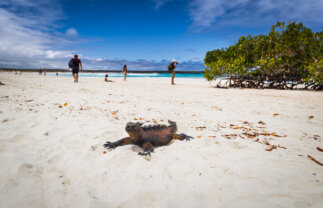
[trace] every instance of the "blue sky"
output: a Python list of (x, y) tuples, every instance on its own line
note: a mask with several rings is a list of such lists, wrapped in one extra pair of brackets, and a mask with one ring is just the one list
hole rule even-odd
[(277, 21), (293, 21), (302, 22), (314, 31), (322, 31), (323, 21), (323, 0), (292, 0), (288, 1), (278, 0), (173, 0), (64, 0), (0, 0), (0, 67), (31, 68), (45, 67), (50, 68), (67, 68), (67, 63), (70, 57), (75, 53), (79, 54), (85, 69), (102, 69), (121, 70), (124, 64), (128, 65), (129, 70), (167, 70), (167, 65), (173, 57), (179, 61), (178, 70), (204, 70), (203, 61), (206, 51), (229, 46), (242, 35), (249, 35), (266, 34)]

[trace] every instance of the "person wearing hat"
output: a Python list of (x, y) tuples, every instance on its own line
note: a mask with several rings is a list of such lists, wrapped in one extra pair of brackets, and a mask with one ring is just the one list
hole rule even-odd
[(169, 73), (170, 72), (172, 77), (171, 84), (174, 85), (175, 85), (174, 81), (175, 75), (175, 69), (178, 64), (178, 62), (174, 59), (171, 60), (173, 61), (169, 64), (168, 69)]
[(79, 59), (77, 54), (75, 54), (73, 59), (70, 61), (73, 61), (73, 65), (72, 72), (74, 80), (74, 82), (78, 82), (78, 78), (79, 68), (79, 65), (82, 72), (82, 64), (80, 59)]

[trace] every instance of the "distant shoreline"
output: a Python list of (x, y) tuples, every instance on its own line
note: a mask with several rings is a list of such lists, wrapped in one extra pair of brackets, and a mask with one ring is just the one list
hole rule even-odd
[[(122, 71), (120, 70), (84, 70), (81, 72), (86, 73), (122, 73)], [(5, 68), (0, 68), (0, 71), (4, 71), (11, 72), (15, 71), (28, 72), (37, 72), (40, 70), (38, 69), (23, 69)], [(165, 70), (163, 71), (148, 71), (132, 70), (128, 70), (128, 73), (148, 73), (169, 73), (169, 72)], [(200, 74), (205, 72), (203, 71), (176, 71), (176, 73), (187, 74)], [(71, 72), (66, 69), (47, 69), (47, 72)]]

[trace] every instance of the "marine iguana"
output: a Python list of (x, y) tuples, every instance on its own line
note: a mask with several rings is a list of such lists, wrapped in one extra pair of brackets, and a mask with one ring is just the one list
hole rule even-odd
[(168, 120), (169, 126), (163, 125), (151, 125), (144, 127), (142, 123), (138, 122), (134, 123), (132, 122), (128, 122), (125, 129), (129, 136), (119, 140), (115, 142), (111, 142), (107, 141), (103, 146), (108, 149), (113, 149), (120, 146), (131, 144), (140, 146), (144, 151), (137, 154), (142, 156), (149, 155), (154, 151), (154, 147), (164, 146), (170, 143), (170, 141), (174, 139), (183, 140), (185, 139), (187, 141), (194, 137), (192, 137), (185, 134), (176, 134), (177, 126), (175, 122)]

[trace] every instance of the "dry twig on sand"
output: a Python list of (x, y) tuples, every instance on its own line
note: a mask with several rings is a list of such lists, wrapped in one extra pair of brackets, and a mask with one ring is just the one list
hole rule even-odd
[(223, 134), (225, 135), (221, 135), (228, 139), (233, 139), (237, 137), (237, 134)]
[(323, 164), (320, 162), (316, 160), (316, 159), (309, 155), (307, 155), (307, 157), (316, 163), (322, 166), (323, 166)]
[(278, 135), (278, 134), (274, 132), (273, 131), (272, 136), (279, 137), (287, 137), (287, 135)]
[(268, 151), (272, 151), (272, 150), (277, 148), (277, 146), (275, 145), (267, 145), (265, 150)]
[(322, 150), (320, 147), (317, 147), (317, 150), (321, 152), (323, 152), (323, 148)]
[(286, 148), (278, 144), (279, 145), (272, 145), (268, 142), (266, 138), (265, 139), (264, 137), (263, 142), (266, 146), (265, 150), (268, 151), (272, 151), (274, 149), (280, 148), (285, 149), (286, 149)]
[(265, 137), (263, 140), (263, 143), (266, 145), (270, 145), (270, 144), (266, 139)]
[(266, 124), (262, 121), (259, 121), (258, 124), (264, 125)]

